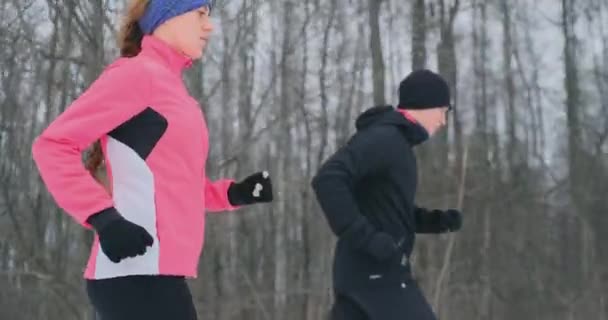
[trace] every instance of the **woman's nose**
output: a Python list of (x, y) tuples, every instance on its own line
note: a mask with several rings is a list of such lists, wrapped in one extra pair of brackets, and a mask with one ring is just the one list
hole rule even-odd
[(203, 31), (209, 32), (209, 33), (213, 31), (214, 30), (214, 26), (212, 22), (209, 19), (207, 22), (203, 24)]

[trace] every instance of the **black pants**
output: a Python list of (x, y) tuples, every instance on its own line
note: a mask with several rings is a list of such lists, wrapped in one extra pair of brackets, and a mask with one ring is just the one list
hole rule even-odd
[(415, 282), (411, 282), (403, 286), (371, 287), (365, 290), (342, 293), (336, 292), (335, 302), (331, 311), (331, 320), (437, 320), (430, 306), (418, 286)]
[(350, 298), (344, 295), (337, 295), (334, 305), (332, 307), (331, 313), (330, 320), (366, 320), (370, 319), (363, 309), (354, 301)]
[(128, 276), (109, 279), (87, 281), (87, 291), (89, 298), (102, 320), (134, 320), (138, 319), (155, 320), (196, 320), (197, 316), (190, 291), (184, 277), (164, 276)]

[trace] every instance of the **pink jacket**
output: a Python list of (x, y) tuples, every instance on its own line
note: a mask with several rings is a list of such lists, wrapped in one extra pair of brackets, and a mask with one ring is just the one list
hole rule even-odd
[[(205, 211), (220, 211), (237, 209), (228, 202), (227, 190), (232, 180), (211, 181), (206, 177), (205, 165), (208, 154), (208, 131), (200, 106), (188, 93), (182, 79), (182, 71), (191, 65), (191, 60), (153, 36), (145, 36), (141, 53), (134, 58), (120, 58), (106, 68), (99, 78), (34, 141), (32, 152), (42, 178), (57, 204), (83, 226), (91, 228), (86, 221), (91, 215), (113, 206), (127, 219), (144, 227), (154, 237), (154, 244), (144, 255), (112, 263), (100, 248), (96, 235), (84, 277), (90, 279), (99, 279), (130, 275), (160, 274), (196, 277), (199, 258), (203, 246), (205, 225)], [(101, 139), (111, 190), (111, 195), (95, 180), (82, 164), (80, 153), (97, 139)]]

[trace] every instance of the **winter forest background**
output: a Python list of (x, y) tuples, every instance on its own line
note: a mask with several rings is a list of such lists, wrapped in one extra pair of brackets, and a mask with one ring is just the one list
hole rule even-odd
[[(437, 70), (451, 81), (457, 111), (450, 116), (448, 129), (416, 151), (421, 165), (418, 204), (429, 207), (462, 207), (465, 215), (464, 230), (454, 235), (420, 236), (414, 256), (415, 274), (440, 319), (537, 319), (608, 319), (608, 33), (608, 0), (219, 0), (213, 14), (216, 30), (204, 60), (189, 70), (186, 76), (192, 95), (203, 104), (211, 131), (211, 154), (208, 162), (211, 178), (239, 177), (268, 168), (275, 184), (275, 202), (235, 212), (208, 215), (206, 244), (201, 260), (199, 278), (191, 282), (200, 319), (241, 320), (323, 320), (331, 302), (330, 269), (334, 240), (308, 185), (318, 166), (354, 131), (353, 120), (361, 111), (378, 103), (396, 104), (398, 83), (410, 70), (425, 67)], [(123, 0), (0, 0), (0, 319), (92, 319), (81, 276), (93, 236), (56, 207), (40, 180), (31, 159), (31, 143), (36, 135), (94, 80), (104, 66), (116, 57), (116, 20), (123, 11)]]

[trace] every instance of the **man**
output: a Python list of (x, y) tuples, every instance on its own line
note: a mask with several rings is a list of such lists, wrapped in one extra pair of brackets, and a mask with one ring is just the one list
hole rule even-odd
[(417, 167), (413, 147), (425, 141), (446, 123), (446, 115), (451, 109), (449, 88), (445, 80), (429, 70), (420, 70), (410, 74), (400, 83), (398, 107), (380, 106), (369, 109), (359, 116), (356, 122), (357, 131), (350, 140), (324, 163), (312, 181), (312, 185), (320, 205), (333, 232), (338, 238), (333, 267), (333, 278), (336, 300), (332, 309), (332, 320), (430, 320), (437, 319), (412, 276), (409, 259), (412, 252), (416, 233), (443, 233), (460, 229), (462, 221), (460, 212), (452, 209), (445, 211), (424, 209), (415, 205), (415, 197), (417, 184)]

